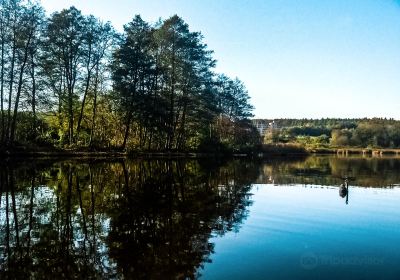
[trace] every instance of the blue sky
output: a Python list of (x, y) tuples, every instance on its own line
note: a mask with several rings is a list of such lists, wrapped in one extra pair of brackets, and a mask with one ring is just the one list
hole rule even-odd
[(238, 77), (245, 83), (255, 107), (255, 116), (261, 118), (293, 118), (350, 117), (384, 117), (400, 119), (400, 1), (392, 0), (170, 0), (42, 0), (42, 4), (49, 13), (74, 5), (85, 14), (93, 14), (104, 20), (109, 21), (119, 30), (137, 14), (149, 22), (155, 22), (159, 18), (166, 18), (174, 14), (181, 16), (189, 25), (192, 31), (201, 31), (209, 48), (215, 51), (215, 58), (219, 61), (216, 70), (232, 77)]

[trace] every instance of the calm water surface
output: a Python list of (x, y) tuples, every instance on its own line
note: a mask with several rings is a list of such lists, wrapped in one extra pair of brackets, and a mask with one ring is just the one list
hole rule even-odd
[[(237, 160), (226, 161), (188, 160), (183, 161), (139, 160), (106, 161), (102, 160), (51, 160), (3, 161), (0, 165), (0, 279), (256, 279), (400, 279), (400, 158), (322, 157), (310, 157), (301, 159), (278, 158), (263, 161)], [(340, 187), (345, 176), (349, 178), (348, 191)]]

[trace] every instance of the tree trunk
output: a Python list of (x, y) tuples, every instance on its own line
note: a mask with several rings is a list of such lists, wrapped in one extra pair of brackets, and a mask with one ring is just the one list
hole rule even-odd
[(13, 118), (12, 123), (10, 137), (10, 143), (13, 144), (15, 136), (16, 124), (18, 109), (21, 92), (23, 83), (23, 78), (24, 72), (28, 57), (28, 51), (31, 39), (33, 34), (31, 32), (25, 47), (24, 55), (24, 59), (20, 70), (18, 83), (18, 87), (16, 95), (16, 98), (14, 106)]
[(73, 126), (74, 119), (73, 112), (73, 98), (72, 93), (69, 93), (68, 102), (69, 122), (69, 133), (68, 131), (69, 137), (69, 144), (70, 146), (73, 142), (74, 135)]
[(91, 76), (91, 72), (93, 68), (90, 67), (91, 59), (91, 47), (89, 47), (89, 51), (88, 60), (86, 67), (87, 71), (87, 76), (86, 80), (84, 93), (80, 111), (80, 114), (79, 114), (77, 127), (76, 134), (77, 139), (76, 139), (78, 142), (78, 139), (81, 127), (81, 123), (83, 118), (83, 114), (87, 96), (89, 89)]
[(94, 92), (93, 107), (92, 124), (90, 137), (89, 146), (92, 146), (93, 142), (94, 133), (95, 129), (95, 124), (97, 109), (97, 96), (98, 84), (99, 68), (99, 64), (97, 64), (96, 68), (95, 85)]
[(0, 83), (1, 101), (0, 99), (1, 107), (1, 143), (4, 143), (5, 139), (5, 125), (4, 106), (4, 60), (5, 44), (4, 39), (5, 41), (4, 30), (4, 24), (2, 20), (1, 25), (1, 60), (0, 79)]
[(174, 115), (175, 105), (174, 103), (175, 87), (175, 44), (174, 42), (172, 49), (172, 64), (171, 83), (170, 104), (169, 128), (169, 132), (167, 146), (167, 150), (171, 150), (172, 148), (173, 143), (174, 139)]
[(128, 115), (127, 120), (125, 133), (123, 142), (122, 146), (122, 150), (126, 148), (127, 141), (129, 134), (130, 126), (132, 121), (133, 115), (133, 109), (134, 101), (136, 94), (137, 79), (137, 75), (135, 74), (134, 78), (134, 82), (133, 86), (134, 92), (131, 94), (130, 99), (128, 111)]
[(127, 142), (127, 141), (129, 134), (130, 126), (132, 119), (132, 112), (131, 113), (130, 111), (127, 119), (126, 128), (124, 136), (123, 144), (122, 145), (122, 149), (125, 150)]
[(7, 117), (7, 125), (6, 136), (8, 144), (10, 144), (9, 141), (10, 137), (11, 115), (11, 105), (13, 86), (14, 75), (15, 59), (16, 53), (15, 32), (14, 34), (12, 50), (12, 55), (10, 71), (9, 90), (8, 106)]
[(31, 69), (32, 89), (32, 109), (33, 117), (32, 132), (33, 132), (32, 136), (34, 140), (36, 140), (37, 134), (37, 124), (36, 105), (36, 87), (35, 68), (34, 55), (32, 51), (31, 56)]

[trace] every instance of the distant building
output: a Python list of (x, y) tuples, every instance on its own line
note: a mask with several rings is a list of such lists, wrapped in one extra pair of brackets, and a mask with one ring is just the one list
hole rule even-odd
[(274, 129), (278, 129), (278, 127), (277, 122), (276, 124), (274, 120), (268, 124), (268, 128), (272, 130)]
[(253, 121), (252, 119), (253, 124), (257, 129), (261, 136), (264, 136), (269, 130), (278, 129), (278, 127), (277, 123), (273, 120), (272, 121), (263, 119), (254, 119)]
[(264, 135), (266, 130), (268, 129), (268, 123), (264, 120), (257, 119), (253, 119), (252, 122), (254, 126), (255, 126), (258, 131), (260, 135)]

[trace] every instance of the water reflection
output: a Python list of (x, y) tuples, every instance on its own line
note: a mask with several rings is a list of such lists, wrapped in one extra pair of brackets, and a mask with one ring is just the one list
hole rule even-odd
[(374, 187), (392, 187), (400, 183), (400, 157), (348, 157), (326, 156), (311, 156), (305, 159), (288, 159), (284, 161), (273, 159), (264, 162), (261, 167), (262, 169), (256, 183), (294, 184), (337, 186), (342, 183), (342, 178), (347, 177), (351, 178), (353, 186)]
[(212, 235), (223, 235), (226, 231), (237, 230), (242, 220), (246, 218), (251, 200), (250, 190), (251, 184), (258, 175), (254, 164), (235, 161), (219, 166), (205, 165), (195, 161), (141, 161), (127, 162), (123, 161), (111, 163), (97, 162), (80, 163), (69, 161), (43, 166), (28, 166), (24, 163), (19, 167), (11, 163), (1, 166), (0, 179), (1, 202), (0, 209), (0, 278), (36, 279), (49, 278), (79, 278), (83, 279), (98, 278), (195, 278), (199, 267), (210, 260), (210, 255), (213, 251), (213, 244), (208, 241)]
[(293, 184), (327, 186), (337, 188), (341, 196), (349, 200), (349, 183), (343, 180), (344, 175), (352, 179), (351, 186), (390, 187), (400, 183), (400, 160), (395, 158), (360, 158), (311, 157), (304, 159), (273, 159), (262, 162), (241, 160), (223, 162), (186, 160), (174, 161), (153, 160), (117, 161), (53, 161), (45, 160), (4, 162), (0, 167), (0, 279), (39, 279), (46, 278), (115, 279), (150, 278), (155, 279), (198, 278), (202, 267), (213, 259), (214, 248), (213, 237), (225, 235), (229, 231), (239, 232), (242, 223), (249, 214), (252, 198), (251, 191), (253, 183), (273, 183), (277, 185), (289, 185)]

